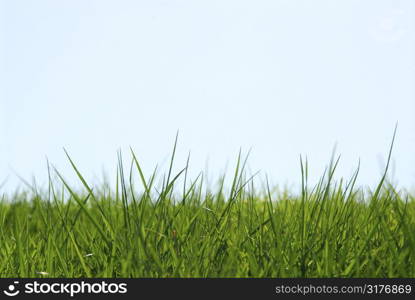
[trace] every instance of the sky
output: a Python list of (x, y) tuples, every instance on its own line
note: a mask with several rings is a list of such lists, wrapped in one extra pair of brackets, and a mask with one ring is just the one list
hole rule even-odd
[(0, 182), (7, 180), (2, 190), (12, 190), (21, 183), (19, 176), (29, 181), (34, 177), (40, 184), (47, 179), (46, 158), (69, 179), (74, 175), (62, 148), (67, 150), (88, 181), (99, 181), (104, 172), (113, 179), (119, 148), (128, 161), (130, 145), (148, 174), (156, 165), (165, 166), (178, 130), (177, 168), (184, 165), (190, 150), (193, 174), (205, 169), (212, 178), (234, 166), (239, 149), (246, 153), (250, 150), (249, 170), (267, 174), (273, 184), (295, 186), (300, 180), (299, 156), (308, 157), (311, 178), (319, 177), (330, 160), (334, 147), (341, 156), (338, 176), (350, 177), (360, 160), (361, 167), (358, 183), (373, 187), (381, 177), (396, 122), (398, 129), (392, 159), (392, 179), (401, 187), (410, 188), (415, 186), (415, 0), (344, 0), (174, 1), (106, 1), (100, 0), (46, 1), (0, 1)]

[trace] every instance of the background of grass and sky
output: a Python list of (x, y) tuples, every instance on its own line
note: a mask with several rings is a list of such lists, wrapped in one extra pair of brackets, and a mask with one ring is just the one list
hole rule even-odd
[[(415, 276), (415, 211), (413, 194), (415, 183), (415, 33), (415, 2), (410, 0), (262, 1), (0, 1), (0, 206), (0, 276), (39, 276), (41, 271), (50, 276), (178, 276), (183, 277), (204, 276)], [(398, 124), (387, 176), (383, 177), (396, 123)], [(222, 190), (221, 179), (226, 174)]]

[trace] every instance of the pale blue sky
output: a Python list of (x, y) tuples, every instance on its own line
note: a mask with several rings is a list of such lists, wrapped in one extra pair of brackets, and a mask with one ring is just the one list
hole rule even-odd
[(312, 175), (319, 175), (329, 160), (334, 144), (342, 155), (339, 175), (349, 176), (361, 158), (360, 184), (372, 185), (377, 181), (388, 149), (395, 123), (400, 122), (394, 153), (395, 178), (401, 186), (412, 187), (415, 182), (415, 1), (378, 0), (250, 1), (43, 1), (1, 1), (0, 135), (0, 181), (10, 175), (6, 188), (13, 188), (16, 183), (13, 170), (28, 180), (34, 174), (41, 182), (46, 178), (45, 155), (67, 176), (72, 174), (62, 150), (65, 146), (89, 180), (100, 176), (103, 168), (113, 175), (118, 147), (126, 153), (131, 144), (147, 171), (164, 161), (169, 154), (176, 131), (180, 131), (178, 163), (183, 165), (188, 151), (192, 152), (192, 169), (196, 172), (208, 166), (213, 176), (224, 169), (227, 162), (233, 162), (240, 147), (246, 150), (252, 148), (250, 167), (268, 174), (274, 184), (297, 183), (300, 177), (299, 154), (308, 155)]

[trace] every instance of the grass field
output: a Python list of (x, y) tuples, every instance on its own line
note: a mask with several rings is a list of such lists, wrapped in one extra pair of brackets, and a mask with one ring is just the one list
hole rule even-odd
[[(306, 162), (301, 162), (302, 185), (301, 192), (294, 196), (287, 192), (274, 193), (265, 182), (263, 191), (255, 189), (254, 178), (247, 177), (245, 170), (246, 160), (239, 155), (229, 189), (224, 188), (223, 179), (216, 189), (209, 191), (203, 188), (201, 176), (193, 181), (188, 178), (188, 164), (179, 174), (173, 174), (174, 150), (170, 166), (161, 185), (156, 186), (156, 172), (147, 178), (133, 152), (131, 168), (125, 173), (120, 157), (116, 186), (113, 190), (105, 186), (92, 188), (84, 179), (69, 156), (68, 158), (79, 178), (79, 186), (75, 188), (70, 186), (58, 171), (50, 167), (49, 172), (58, 176), (59, 182), (50, 179), (49, 187), (43, 191), (30, 189), (11, 195), (4, 194), (0, 203), (0, 276), (5, 277), (395, 277), (415, 277), (415, 198), (407, 192), (396, 190), (387, 180), (387, 168), (376, 189), (369, 191), (356, 184), (357, 173), (347, 180), (333, 180), (338, 160), (333, 160), (318, 184), (311, 186), (307, 183), (308, 167)], [(139, 181), (133, 181), (132, 173), (138, 174)], [(143, 192), (136, 192), (138, 184)]]

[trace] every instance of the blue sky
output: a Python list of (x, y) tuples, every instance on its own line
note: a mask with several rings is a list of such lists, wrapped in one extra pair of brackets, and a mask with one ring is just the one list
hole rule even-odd
[(241, 146), (245, 151), (252, 149), (249, 168), (267, 173), (273, 183), (290, 184), (299, 182), (299, 154), (308, 156), (312, 176), (319, 176), (330, 158), (334, 145), (342, 156), (338, 175), (350, 176), (361, 159), (360, 184), (374, 185), (379, 178), (396, 121), (399, 125), (393, 159), (395, 180), (403, 187), (412, 187), (415, 181), (415, 33), (415, 1), (371, 0), (303, 1), (297, 0), (259, 1), (1, 1), (0, 135), (0, 180), (9, 177), (6, 187), (11, 189), (18, 183), (14, 172), (29, 180), (33, 174), (41, 182), (46, 179), (45, 156), (69, 177), (72, 173), (61, 147), (66, 147), (88, 179), (94, 181), (105, 170), (111, 175), (115, 169), (117, 149), (121, 148), (128, 158), (128, 146), (133, 147), (147, 171), (164, 162), (169, 155), (176, 131), (180, 132), (178, 163), (183, 165), (190, 149), (191, 163), (195, 172), (208, 167), (213, 177), (223, 171), (228, 162), (232, 165)]

